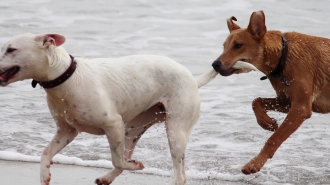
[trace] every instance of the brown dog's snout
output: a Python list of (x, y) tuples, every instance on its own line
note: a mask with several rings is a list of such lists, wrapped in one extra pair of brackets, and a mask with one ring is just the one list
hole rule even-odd
[(221, 64), (221, 62), (217, 60), (212, 63), (212, 67), (213, 67), (215, 71), (220, 72)]

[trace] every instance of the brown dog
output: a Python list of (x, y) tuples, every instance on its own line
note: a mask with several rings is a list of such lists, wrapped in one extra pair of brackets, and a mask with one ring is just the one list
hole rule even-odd
[[(242, 168), (242, 173), (247, 174), (256, 173), (261, 169), (268, 159), (272, 157), (281, 144), (293, 133), (294, 133), (305, 120), (311, 117), (312, 112), (325, 113), (330, 112), (330, 40), (325, 38), (317, 37), (294, 32), (267, 31), (265, 24), (265, 17), (263, 11), (252, 12), (248, 28), (242, 29), (232, 21), (237, 19), (231, 16), (227, 21), (230, 34), (224, 43), (224, 50), (220, 57), (212, 64), (215, 70), (224, 76), (228, 76), (234, 73), (241, 73), (246, 71), (235, 67), (237, 61), (252, 64), (266, 75), (263, 79), (269, 78), (270, 81), (277, 94), (277, 98), (258, 98), (253, 101), (252, 106), (258, 123), (262, 128), (275, 132), (267, 141), (259, 154)], [(267, 111), (278, 111), (288, 114), (282, 124), (278, 127), (275, 119), (271, 118), (267, 115)]]

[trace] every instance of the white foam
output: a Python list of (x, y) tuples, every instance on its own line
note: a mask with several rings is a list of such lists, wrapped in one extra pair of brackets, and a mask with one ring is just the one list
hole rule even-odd
[(32, 156), (21, 154), (16, 152), (8, 151), (0, 151), (0, 159), (5, 160), (15, 161), (32, 162), (40, 162), (40, 157), (36, 156)]

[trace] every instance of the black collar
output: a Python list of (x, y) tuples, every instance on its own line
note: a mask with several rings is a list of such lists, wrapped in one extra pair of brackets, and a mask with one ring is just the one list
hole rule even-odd
[(264, 76), (260, 78), (260, 80), (264, 80), (270, 77), (274, 77), (275, 78), (280, 77), (283, 83), (287, 86), (291, 85), (290, 84), (286, 77), (283, 74), (283, 70), (286, 64), (286, 60), (288, 52), (288, 43), (286, 38), (282, 33), (282, 54), (279, 62), (277, 66), (274, 71), (273, 71), (268, 75), (270, 76)]
[(77, 64), (75, 60), (74, 61), (74, 57), (70, 55), (71, 60), (71, 64), (67, 70), (61, 75), (57, 78), (53, 80), (49, 81), (40, 82), (35, 80), (33, 80), (31, 84), (34, 89), (38, 83), (44, 88), (52, 88), (57, 86), (65, 82), (74, 72), (76, 68), (76, 64)]

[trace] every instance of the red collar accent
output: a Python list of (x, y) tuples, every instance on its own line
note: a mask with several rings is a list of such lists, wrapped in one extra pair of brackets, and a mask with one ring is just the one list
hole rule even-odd
[(76, 62), (74, 59), (74, 57), (70, 55), (71, 60), (71, 64), (67, 70), (61, 75), (57, 78), (53, 80), (49, 81), (40, 82), (35, 80), (33, 80), (31, 84), (34, 89), (39, 82), (39, 84), (40, 86), (44, 88), (53, 88), (63, 83), (68, 79), (70, 78), (70, 77), (74, 72), (76, 68), (77, 63)]

